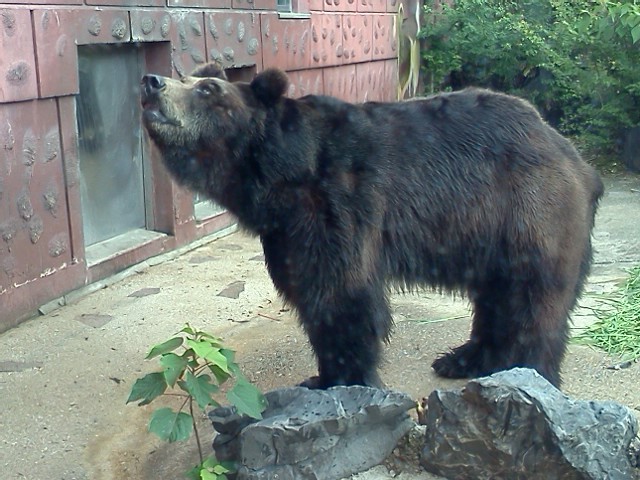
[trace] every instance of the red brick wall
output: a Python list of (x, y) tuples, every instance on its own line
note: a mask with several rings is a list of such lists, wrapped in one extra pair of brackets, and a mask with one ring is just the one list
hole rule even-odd
[(309, 18), (284, 18), (275, 11), (275, 0), (60, 0), (52, 1), (14, 0), (0, 4), (0, 332), (33, 314), (39, 306), (74, 289), (111, 274), (148, 257), (192, 241), (234, 222), (226, 213), (202, 222), (195, 221), (191, 194), (176, 187), (160, 165), (156, 152), (150, 151), (153, 182), (153, 229), (168, 234), (160, 239), (127, 250), (96, 265), (87, 266), (82, 228), (75, 97), (79, 93), (77, 45), (142, 42), (148, 70), (165, 74), (187, 73), (199, 63), (218, 58), (228, 67), (253, 67), (257, 71), (273, 66), (285, 69), (291, 78), (290, 96), (324, 92), (350, 101), (393, 100), (396, 94), (397, 70), (394, 31), (396, 0), (293, 0), (294, 8)]

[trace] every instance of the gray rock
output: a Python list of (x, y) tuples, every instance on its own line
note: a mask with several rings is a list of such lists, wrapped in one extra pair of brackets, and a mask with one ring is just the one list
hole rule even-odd
[(368, 469), (380, 463), (390, 454), (397, 442), (414, 424), (406, 412), (416, 404), (407, 394), (365, 387), (336, 387), (326, 390), (312, 390), (302, 387), (279, 389), (265, 394), (270, 405), (259, 422), (237, 414), (229, 406), (213, 410), (209, 416), (217, 433), (213, 445), (217, 459), (236, 461), (239, 465), (237, 480), (250, 480), (294, 480), (303, 479), (324, 480), (339, 479)]
[(633, 478), (633, 469), (628, 456), (629, 447), (637, 432), (637, 420), (628, 408), (612, 402), (591, 402), (574, 400), (563, 394), (533, 370), (519, 368), (471, 381), (460, 391), (433, 391), (428, 400), (426, 444), (422, 453), (421, 463), (426, 470), (453, 479), (563, 480), (588, 479), (627, 480)]

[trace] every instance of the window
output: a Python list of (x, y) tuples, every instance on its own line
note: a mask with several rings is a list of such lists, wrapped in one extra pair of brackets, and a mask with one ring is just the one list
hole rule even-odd
[(134, 45), (90, 45), (78, 47), (80, 93), (76, 100), (81, 186), (81, 199), (85, 245), (90, 246), (133, 230), (147, 228), (147, 215), (145, 201), (143, 147), (139, 100), (139, 82), (142, 75), (142, 50)]
[(292, 12), (292, 0), (277, 0), (277, 11), (285, 13)]

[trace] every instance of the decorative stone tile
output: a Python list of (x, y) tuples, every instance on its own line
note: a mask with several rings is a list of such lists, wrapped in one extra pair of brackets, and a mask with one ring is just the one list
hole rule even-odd
[(131, 31), (132, 41), (139, 42), (154, 42), (171, 40), (173, 24), (170, 14), (166, 11), (161, 10), (139, 9), (135, 9), (130, 12), (131, 22)]
[(277, 67), (287, 70), (295, 70), (308, 68), (310, 64), (311, 26), (311, 20), (296, 20), (280, 19), (277, 14), (262, 14), (262, 31), (264, 67)]
[(374, 60), (382, 59), (397, 58), (397, 42), (394, 25), (396, 19), (395, 15), (386, 14), (372, 15), (373, 23), (372, 57)]
[(207, 59), (221, 62), (225, 68), (249, 66), (256, 65), (259, 69), (262, 64), (262, 46), (260, 42), (260, 14), (252, 12), (217, 12), (205, 14), (205, 20), (207, 51)]
[(323, 80), (324, 82), (324, 94), (336, 97), (346, 101), (353, 102), (357, 101), (357, 92), (356, 69), (356, 65), (346, 65), (324, 70)]
[(0, 275), (0, 285), (16, 287), (50, 274), (71, 261), (70, 241), (62, 153), (60, 141), (56, 100), (49, 99), (36, 101), (0, 104), (0, 144), (5, 154), (0, 167), (1, 200), (0, 205)]
[(37, 74), (35, 64), (33, 37), (31, 25), (31, 16), (29, 10), (9, 9), (0, 9), (0, 59), (0, 102), (10, 102), (37, 98)]
[(388, 7), (387, 3), (391, 0), (357, 0), (357, 12), (386, 12)]
[(356, 63), (370, 61), (372, 57), (372, 45), (374, 16), (358, 14), (359, 15), (344, 15), (342, 19), (343, 47), (343, 63)]
[(204, 21), (203, 14), (199, 12), (183, 11), (171, 11), (172, 27), (170, 32), (170, 36), (172, 43), (172, 53), (171, 55), (175, 72), (180, 75), (187, 75), (196, 67), (207, 61), (206, 50)]
[(314, 67), (340, 65), (343, 61), (342, 15), (337, 14), (312, 14), (311, 21), (311, 66)]
[(168, 0), (167, 4), (169, 7), (188, 8), (213, 8), (217, 9), (222, 8), (231, 8), (232, 0)]
[(79, 90), (78, 75), (78, 58), (74, 32), (68, 29), (68, 25), (61, 18), (57, 10), (53, 9), (33, 9), (33, 22), (39, 70), (41, 74), (38, 80), (40, 97), (50, 97), (77, 94)]
[(324, 4), (324, 11), (339, 12), (353, 12), (357, 11), (357, 2), (360, 0), (323, 0)]
[(311, 70), (304, 70), (288, 72), (290, 83), (288, 92), (288, 96), (292, 98), (296, 98), (312, 94), (322, 94), (324, 86), (323, 83), (323, 73), (324, 69), (315, 69)]
[(386, 84), (385, 69), (385, 61), (356, 64), (357, 88), (357, 97), (359, 102), (376, 101), (383, 101), (389, 96), (385, 90), (393, 87)]

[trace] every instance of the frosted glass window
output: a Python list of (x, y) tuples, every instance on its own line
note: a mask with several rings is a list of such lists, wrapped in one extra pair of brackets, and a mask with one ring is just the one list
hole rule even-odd
[(79, 142), (79, 152), (81, 183), (81, 196), (85, 244), (89, 246), (135, 229), (144, 228), (146, 223), (142, 137), (142, 127), (140, 119), (139, 84), (143, 69), (141, 49), (131, 45), (78, 46), (80, 92), (76, 102)]
[(277, 0), (277, 11), (282, 12), (291, 12), (292, 10), (292, 4), (291, 0)]

